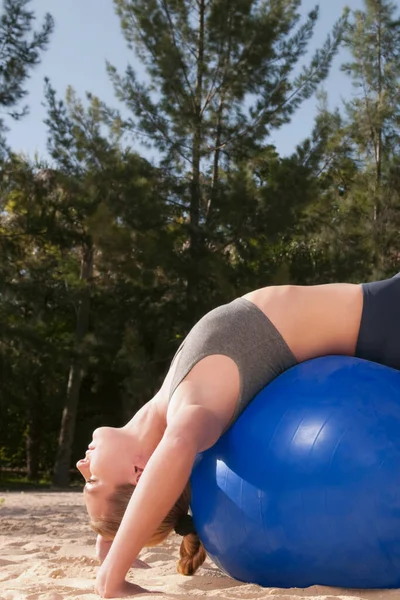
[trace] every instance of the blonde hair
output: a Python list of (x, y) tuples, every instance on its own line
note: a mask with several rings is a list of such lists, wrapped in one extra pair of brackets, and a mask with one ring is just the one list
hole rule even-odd
[[(114, 539), (130, 499), (134, 491), (136, 486), (131, 484), (125, 484), (117, 487), (115, 491), (108, 499), (109, 508), (106, 514), (90, 521), (90, 525), (93, 530), (104, 538), (110, 540)], [(193, 575), (206, 559), (206, 551), (197, 534), (198, 533), (191, 533), (183, 537), (180, 548), (180, 559), (177, 565), (178, 572), (183, 575)], [(187, 515), (190, 501), (190, 485), (188, 483), (178, 500), (162, 522), (155, 531), (145, 545), (149, 547), (155, 546), (164, 541), (177, 525), (181, 518)]]

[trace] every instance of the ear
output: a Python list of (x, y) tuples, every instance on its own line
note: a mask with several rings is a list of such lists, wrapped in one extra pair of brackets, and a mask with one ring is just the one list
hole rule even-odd
[(134, 477), (132, 483), (135, 485), (137, 485), (143, 472), (143, 468), (141, 468), (135, 465), (134, 468)]

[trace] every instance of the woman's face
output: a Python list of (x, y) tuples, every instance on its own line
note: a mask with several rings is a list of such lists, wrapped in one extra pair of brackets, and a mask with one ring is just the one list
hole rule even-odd
[(99, 517), (106, 512), (107, 499), (118, 484), (137, 483), (137, 475), (135, 471), (132, 437), (128, 434), (126, 430), (108, 427), (101, 427), (93, 432), (93, 439), (89, 446), (84, 458), (78, 461), (76, 465), (86, 482), (84, 491), (87, 509), (90, 517)]

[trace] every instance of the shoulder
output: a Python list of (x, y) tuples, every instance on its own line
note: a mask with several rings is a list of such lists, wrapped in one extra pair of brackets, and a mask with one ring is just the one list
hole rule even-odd
[(168, 411), (167, 418), (167, 430), (168, 434), (180, 439), (184, 440), (186, 444), (195, 446), (196, 452), (201, 452), (209, 448), (215, 444), (223, 433), (226, 423), (216, 413), (201, 405), (191, 404), (183, 404), (174, 410)]

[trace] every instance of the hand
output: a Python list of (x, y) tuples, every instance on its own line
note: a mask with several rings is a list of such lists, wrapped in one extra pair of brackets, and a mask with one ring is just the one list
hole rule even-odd
[(125, 580), (119, 581), (110, 581), (110, 577), (108, 577), (106, 572), (100, 568), (98, 572), (96, 580), (95, 591), (103, 598), (116, 598), (133, 596), (140, 594), (147, 593), (148, 591), (141, 587)]
[(104, 536), (98, 535), (96, 539), (96, 548), (95, 546), (96, 555), (97, 559), (102, 563), (106, 557), (112, 544), (112, 540), (107, 540), (102, 537)]

